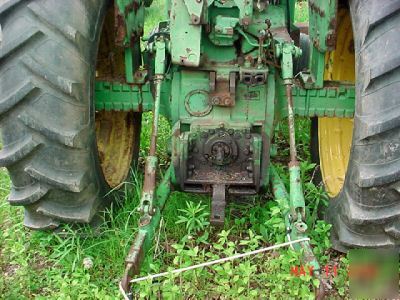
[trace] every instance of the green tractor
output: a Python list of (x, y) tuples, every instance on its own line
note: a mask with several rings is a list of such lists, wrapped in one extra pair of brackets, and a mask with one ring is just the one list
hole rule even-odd
[[(145, 10), (153, 0), (6, 0), (0, 2), (0, 110), (3, 147), (0, 153), (0, 165), (8, 169), (13, 185), (8, 200), (11, 205), (25, 206), (24, 225), (34, 229), (53, 229), (64, 223), (89, 223), (110, 201), (109, 192), (120, 188), (138, 159), (142, 113), (152, 111), (152, 129), (149, 155), (145, 160), (143, 189), (139, 209), (141, 215), (138, 234), (126, 261), (126, 271), (120, 286), (129, 292), (130, 278), (139, 272), (144, 256), (150, 247), (171, 189), (212, 195), (210, 223), (216, 226), (224, 223), (226, 199), (260, 194), (272, 189), (274, 196), (286, 203), (285, 226), (288, 241), (304, 238), (294, 248), (302, 249), (318, 277), (319, 267), (306, 238), (307, 232), (305, 202), (296, 150), (295, 116), (312, 118), (312, 155), (319, 168), (319, 176), (331, 201), (325, 215), (333, 226), (332, 239), (334, 248), (342, 252), (352, 248), (399, 248), (400, 241), (400, 51), (396, 50), (400, 41), (400, 0), (309, 0), (309, 22), (306, 26), (294, 22), (296, 0), (165, 0), (165, 20), (158, 23), (148, 36), (144, 36)], [(290, 139), (290, 189), (288, 193), (271, 161), (278, 150), (273, 138), (282, 119), (287, 119)], [(157, 140), (160, 116), (165, 116), (172, 128), (170, 143), (170, 165), (161, 179), (158, 175)]]

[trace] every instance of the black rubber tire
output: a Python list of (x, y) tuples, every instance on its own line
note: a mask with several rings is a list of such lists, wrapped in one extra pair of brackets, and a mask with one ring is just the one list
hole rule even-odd
[[(350, 8), (355, 39), (356, 67), (356, 113), (354, 119), (353, 139), (349, 163), (344, 185), (339, 195), (331, 200), (327, 212), (328, 219), (333, 225), (332, 239), (334, 248), (340, 251), (345, 251), (351, 248), (359, 247), (374, 248), (380, 247), (399, 248), (400, 242), (400, 80), (400, 54), (398, 47), (400, 40), (400, 1), (396, 0), (381, 1), (369, 0), (352, 0), (350, 4)], [(314, 119), (312, 147), (318, 152), (318, 145), (316, 124)], [(314, 159), (318, 159), (318, 155), (314, 154)]]
[(108, 191), (98, 159), (95, 134), (93, 90), (97, 52), (101, 30), (107, 6), (106, 0), (70, 0), (66, 1), (52, 0), (31, 1), (15, 0), (0, 1), (1, 40), (0, 45), (0, 122), (2, 134), (3, 148), (0, 153), (0, 166), (7, 166), (12, 182), (12, 187), (8, 200), (13, 205), (23, 205), (25, 209), (24, 225), (36, 229), (56, 228), (61, 222), (77, 222), (88, 223), (106, 200), (103, 196)]

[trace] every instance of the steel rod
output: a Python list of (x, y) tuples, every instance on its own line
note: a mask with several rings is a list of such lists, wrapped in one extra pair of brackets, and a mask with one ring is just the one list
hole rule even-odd
[(289, 134), (290, 154), (290, 158), (291, 164), (296, 164), (297, 162), (297, 154), (295, 138), (295, 124), (294, 117), (293, 102), (292, 89), (292, 85), (290, 84), (286, 84), (286, 92), (288, 108), (288, 116)]

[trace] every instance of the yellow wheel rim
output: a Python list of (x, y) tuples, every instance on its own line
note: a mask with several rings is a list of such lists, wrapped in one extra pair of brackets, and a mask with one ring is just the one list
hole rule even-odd
[(101, 166), (105, 180), (111, 188), (115, 188), (125, 181), (129, 173), (134, 156), (138, 149), (140, 137), (140, 121), (134, 113), (128, 112), (104, 111), (96, 112), (95, 123), (96, 121), (96, 136), (98, 153)]
[[(319, 147), (320, 165), (323, 183), (328, 194), (331, 198), (337, 196), (342, 189), (349, 159), (352, 140), (353, 126), (353, 119), (343, 118), (318, 118), (318, 133)], [(324, 79), (328, 81), (346, 81), (351, 83), (355, 83), (355, 60), (353, 34), (349, 12), (347, 9), (341, 9), (338, 14), (337, 45), (335, 50), (327, 53), (325, 68)]]
[[(132, 164), (137, 158), (140, 140), (141, 115), (137, 113), (121, 111), (96, 111), (95, 116), (97, 151), (104, 179), (110, 188), (118, 188), (127, 178)], [(123, 49), (116, 46), (114, 42), (115, 38), (115, 29), (114, 7), (112, 5), (108, 10), (102, 30), (97, 58), (96, 75), (96, 80), (115, 81), (120, 81), (124, 76), (124, 60)]]

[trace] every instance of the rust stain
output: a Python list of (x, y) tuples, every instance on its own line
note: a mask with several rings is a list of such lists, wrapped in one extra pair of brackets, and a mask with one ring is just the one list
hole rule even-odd
[(122, 46), (127, 33), (126, 30), (125, 22), (124, 21), (124, 17), (120, 11), (119, 10), (118, 6), (115, 5), (114, 9), (115, 15), (115, 33), (116, 31), (115, 38), (115, 43), (120, 46)]

